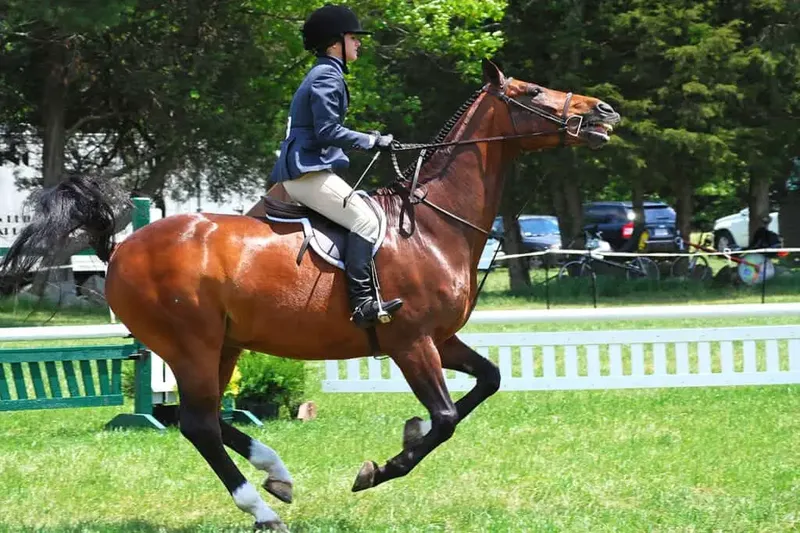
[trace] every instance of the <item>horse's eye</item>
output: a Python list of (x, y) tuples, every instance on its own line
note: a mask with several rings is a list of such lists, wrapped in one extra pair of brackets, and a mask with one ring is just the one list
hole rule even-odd
[(542, 89), (538, 87), (534, 87), (529, 90), (529, 94), (530, 94), (532, 100), (534, 100), (542, 93)]

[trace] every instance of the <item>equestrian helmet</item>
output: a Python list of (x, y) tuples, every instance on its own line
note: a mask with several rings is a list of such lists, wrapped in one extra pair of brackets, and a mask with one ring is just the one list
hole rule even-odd
[(373, 33), (363, 29), (356, 15), (347, 7), (343, 5), (334, 5), (328, 4), (311, 13), (302, 28), (304, 48), (310, 51), (318, 51), (322, 48), (326, 48), (340, 39), (347, 33), (356, 34), (369, 34)]

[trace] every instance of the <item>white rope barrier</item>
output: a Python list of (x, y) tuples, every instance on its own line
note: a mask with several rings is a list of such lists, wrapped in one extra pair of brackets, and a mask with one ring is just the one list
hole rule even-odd
[(655, 252), (647, 253), (606, 251), (571, 249), (554, 249), (518, 254), (505, 254), (496, 258), (496, 261), (518, 258), (552, 255), (585, 255), (619, 257), (659, 257), (666, 258), (689, 257), (700, 255), (710, 257), (723, 257), (728, 259), (732, 256), (754, 254), (796, 253), (800, 252), (800, 248), (759, 248), (761, 249), (741, 250), (733, 250), (727, 249), (723, 251), (709, 252), (702, 251), (694, 252)]

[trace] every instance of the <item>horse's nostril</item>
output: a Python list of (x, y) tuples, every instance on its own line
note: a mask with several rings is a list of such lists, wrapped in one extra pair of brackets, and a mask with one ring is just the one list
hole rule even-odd
[(597, 107), (597, 110), (604, 114), (614, 114), (615, 112), (612, 106), (604, 102), (599, 102), (596, 107)]

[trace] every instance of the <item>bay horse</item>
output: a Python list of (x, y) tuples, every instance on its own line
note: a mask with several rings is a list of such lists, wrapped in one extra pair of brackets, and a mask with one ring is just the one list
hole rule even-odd
[[(256, 529), (287, 530), (284, 523), (239, 470), (226, 451), (225, 445), (267, 474), (263, 488), (284, 502), (292, 502), (293, 480), (276, 451), (220, 419), (220, 399), (243, 349), (303, 360), (348, 359), (371, 355), (369, 338), (349, 321), (344, 273), (309, 252), (295, 262), (303, 238), (294, 225), (268, 223), (255, 217), (196, 213), (170, 216), (141, 228), (115, 247), (113, 241), (113, 207), (99, 185), (86, 178), (72, 178), (41, 194), (38, 212), (0, 265), (0, 273), (9, 274), (25, 266), (20, 257), (58, 248), (76, 228), (88, 232), (98, 256), (107, 261), (106, 298), (111, 309), (137, 339), (166, 361), (176, 377), (180, 395), (180, 431), (194, 445), (226, 487), (238, 507), (254, 516)], [(505, 167), (521, 152), (576, 145), (603, 146), (619, 116), (610, 105), (595, 98), (565, 93), (506, 77), (494, 63), (483, 60), (485, 86), (462, 106), (436, 139), (442, 149), (430, 150), (419, 170), (416, 193), (426, 200), (411, 207), (408, 180), (371, 193), (387, 214), (389, 228), (376, 260), (383, 292), (406, 301), (391, 323), (375, 328), (382, 351), (398, 365), (414, 394), (429, 412), (430, 421), (413, 418), (406, 423), (402, 451), (381, 466), (371, 460), (362, 464), (352, 491), (364, 490), (409, 473), (422, 459), (451, 437), (458, 423), (501, 386), (498, 367), (458, 339), (457, 333), (467, 321), (477, 289), (477, 264), (499, 206)], [(443, 367), (475, 376), (475, 387), (454, 404), (444, 382)]]

